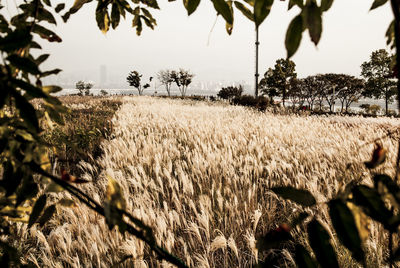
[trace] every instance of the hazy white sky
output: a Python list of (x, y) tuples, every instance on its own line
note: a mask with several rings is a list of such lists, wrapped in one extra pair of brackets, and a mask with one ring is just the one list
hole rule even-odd
[[(189, 69), (196, 74), (195, 81), (222, 81), (227, 82), (244, 81), (253, 82), (254, 72), (254, 25), (236, 9), (234, 30), (231, 36), (226, 33), (223, 19), (218, 17), (216, 25), (210, 36), (210, 41), (207, 46), (209, 34), (216, 17), (216, 13), (210, 1), (202, 1), (197, 11), (188, 17), (181, 1), (172, 2), (160, 1), (161, 11), (152, 11), (158, 25), (154, 31), (145, 27), (140, 37), (136, 36), (135, 30), (130, 27), (132, 17), (122, 20), (117, 30), (111, 30), (106, 36), (99, 31), (94, 18), (95, 3), (88, 4), (77, 13), (72, 16), (67, 24), (60, 22), (58, 26), (53, 28), (63, 39), (62, 43), (44, 45), (44, 49), (49, 50), (52, 56), (48, 61), (47, 67), (59, 67), (64, 70), (58, 81), (67, 80), (71, 83), (80, 79), (92, 80), (98, 84), (100, 75), (100, 65), (106, 65), (108, 81), (118, 81), (122, 85), (126, 85), (125, 78), (130, 70), (137, 70), (146, 77), (154, 75), (160, 69), (181, 67)], [(322, 38), (317, 48), (312, 44), (307, 31), (303, 35), (303, 39), (299, 49), (293, 59), (297, 66), (297, 71), (300, 77), (318, 73), (333, 72), (359, 75), (361, 62), (366, 61), (373, 50), (386, 48), (385, 32), (393, 16), (388, 4), (376, 10), (368, 12), (373, 0), (335, 0), (331, 9), (324, 14)], [(270, 14), (260, 28), (260, 73), (263, 74), (267, 68), (273, 66), (277, 59), (286, 56), (284, 41), (286, 30), (290, 21), (300, 11), (295, 7), (288, 13), (286, 2), (276, 0)]]

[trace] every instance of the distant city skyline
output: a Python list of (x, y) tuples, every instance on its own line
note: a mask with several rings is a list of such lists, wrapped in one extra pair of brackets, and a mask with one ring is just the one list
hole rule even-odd
[[(231, 36), (226, 34), (223, 18), (218, 18), (215, 27), (211, 32), (212, 26), (217, 16), (210, 1), (202, 1), (197, 11), (189, 18), (181, 2), (164, 3), (160, 2), (161, 11), (152, 11), (159, 25), (152, 31), (145, 26), (141, 36), (136, 36), (135, 30), (130, 27), (132, 17), (122, 20), (117, 30), (111, 30), (106, 36), (98, 30), (94, 16), (95, 3), (87, 4), (65, 24), (60, 21), (58, 26), (53, 28), (63, 39), (63, 43), (43, 43), (43, 53), (50, 52), (51, 56), (45, 64), (48, 69), (55, 68), (64, 69), (59, 75), (49, 78), (46, 82), (69, 86), (73, 85), (80, 80), (92, 81), (100, 87), (114, 86), (122, 88), (129, 88), (125, 78), (130, 70), (137, 70), (146, 79), (150, 76), (155, 76), (159, 70), (168, 68), (177, 69), (181, 67), (190, 70), (196, 75), (192, 83), (231, 83), (243, 81), (249, 84), (254, 84), (254, 25), (236, 10), (234, 30)], [(311, 43), (307, 32), (303, 32), (303, 40), (297, 53), (292, 59), (297, 65), (296, 69), (299, 78), (318, 73), (344, 73), (356, 76), (360, 76), (360, 65), (369, 58), (372, 51), (386, 47), (385, 32), (393, 16), (388, 5), (373, 11), (368, 11), (373, 1), (356, 0), (335, 1), (332, 7), (323, 17), (323, 31), (320, 43), (317, 48)], [(287, 26), (299, 11), (296, 7), (287, 12), (287, 1), (276, 1), (270, 15), (260, 29), (260, 62), (259, 67), (261, 76), (279, 58), (286, 57), (284, 42)]]

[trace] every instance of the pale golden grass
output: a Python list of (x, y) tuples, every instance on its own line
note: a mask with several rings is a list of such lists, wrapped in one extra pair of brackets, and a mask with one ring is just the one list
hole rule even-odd
[[(359, 117), (324, 117), (265, 114), (239, 107), (212, 105), (202, 102), (161, 99), (145, 97), (127, 97), (114, 119), (115, 139), (103, 142), (104, 155), (98, 163), (101, 168), (100, 177), (92, 178), (90, 166), (82, 165), (94, 183), (81, 187), (98, 201), (103, 201), (108, 175), (117, 180), (122, 186), (127, 203), (127, 210), (154, 228), (157, 241), (193, 267), (248, 267), (255, 263), (259, 255), (255, 246), (257, 236), (282, 223), (290, 221), (299, 209), (296, 205), (283, 201), (267, 189), (272, 186), (289, 185), (310, 190), (320, 202), (325, 202), (335, 195), (341, 187), (351, 180), (363, 178), (368, 183), (370, 177), (362, 162), (370, 158), (373, 145), (365, 145), (376, 138), (385, 135), (388, 130), (398, 127), (400, 122), (396, 119), (367, 119)], [(118, 266), (152, 267), (156, 266), (169, 267), (167, 263), (158, 262), (142, 242), (129, 235), (124, 237), (115, 230), (110, 231), (101, 217), (81, 205), (76, 208), (59, 208), (57, 216), (43, 230), (35, 226), (29, 231), (24, 225), (18, 228), (19, 245), (25, 252), (25, 257), (41, 267), (111, 267), (127, 256), (133, 256)], [(385, 240), (379, 225), (373, 225), (367, 246), (369, 254), (368, 263), (380, 265), (385, 254), (382, 245)], [(397, 145), (393, 139), (383, 139), (383, 146), (389, 150), (388, 161), (379, 169), (392, 175)], [(349, 262), (349, 255), (343, 248), (337, 247), (342, 267), (354, 266), (355, 262)], [(328, 218), (326, 208), (322, 205), (315, 211), (324, 222)], [(283, 251), (287, 266), (294, 265), (289, 251)], [(304, 234), (297, 234), (298, 239), (304, 239)]]

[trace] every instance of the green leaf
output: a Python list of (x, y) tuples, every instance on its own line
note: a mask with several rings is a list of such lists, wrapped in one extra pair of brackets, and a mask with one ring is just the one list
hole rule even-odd
[(57, 25), (55, 24), (57, 24), (55, 19), (51, 12), (50, 12), (43, 8), (39, 8), (39, 10), (38, 14), (37, 19), (41, 21), (45, 21), (51, 24)]
[(156, 21), (148, 10), (144, 8), (141, 8), (141, 10), (143, 13), (145, 17), (147, 17), (152, 24), (156, 25)]
[(6, 196), (9, 196), (13, 194), (21, 183), (23, 176), (23, 171), (19, 168), (16, 170), (14, 170), (14, 166), (12, 165), (11, 161), (8, 161), (3, 164), (2, 169), (3, 169), (2, 180), (0, 180), (0, 186), (4, 188), (6, 192)]
[(9, 24), (7, 20), (4, 16), (0, 14), (0, 32), (5, 33), (10, 31), (9, 26)]
[(392, 49), (394, 48), (395, 32), (395, 20), (393, 20), (390, 24), (387, 30), (385, 35), (387, 39), (387, 40), (386, 44), (392, 48)]
[(35, 59), (36, 64), (39, 65), (45, 61), (47, 60), (50, 55), (51, 54), (42, 54), (44, 55), (40, 55), (37, 59)]
[(290, 10), (293, 6), (297, 5), (298, 7), (303, 8), (303, 0), (289, 0), (288, 10)]
[(43, 1), (46, 5), (51, 6), (51, 4), (50, 0), (43, 0)]
[(398, 184), (389, 176), (385, 174), (378, 174), (373, 177), (374, 185), (375, 189), (376, 189), (383, 194), (386, 191), (380, 191), (380, 189), (383, 185), (389, 193), (395, 198), (396, 202), (400, 205), (400, 188)]
[(333, 3), (333, 0), (321, 0), (321, 11), (324, 12), (330, 9)]
[(187, 11), (189, 16), (196, 10), (200, 2), (200, 0), (184, 0), (184, 5)]
[(39, 220), (39, 222), (38, 220), (40, 226), (43, 227), (46, 222), (53, 216), (56, 211), (56, 207), (54, 204), (46, 208)]
[(75, 0), (73, 5), (68, 12), (65, 13), (62, 17), (65, 23), (69, 19), (70, 15), (77, 12), (83, 5), (92, 1), (93, 0)]
[(353, 197), (352, 202), (358, 206), (362, 207), (364, 212), (373, 219), (383, 224), (387, 230), (391, 228), (389, 220), (393, 217), (393, 213), (386, 207), (378, 191), (377, 190), (364, 185), (360, 185), (352, 189)]
[(28, 227), (29, 228), (36, 222), (44, 208), (46, 204), (47, 199), (46, 195), (41, 195), (35, 203), (35, 205), (34, 205), (31, 213), (29, 218)]
[(63, 3), (59, 3), (61, 4), (58, 4), (55, 8), (56, 13), (58, 13), (64, 9), (65, 8), (65, 4)]
[(111, 18), (111, 24), (113, 29), (116, 29), (119, 24), (120, 20), (120, 16), (119, 5), (117, 3), (113, 3), (112, 5)]
[(5, 51), (10, 52), (14, 51), (18, 49), (24, 48), (29, 45), (32, 40), (32, 36), (29, 31), (30, 30), (24, 29), (18, 29), (8, 34), (4, 37), (0, 37), (0, 49)]
[(142, 3), (146, 4), (146, 5), (155, 9), (159, 9), (158, 3), (157, 0), (141, 0)]
[(347, 247), (351, 251), (354, 258), (359, 262), (363, 263), (365, 256), (364, 252), (362, 248), (362, 241), (360, 237), (359, 232), (356, 225), (354, 217), (351, 211), (343, 201), (339, 199), (329, 201), (329, 212), (333, 226), (334, 227), (339, 239), (343, 245)]
[(61, 42), (62, 40), (57, 34), (50, 30), (37, 24), (36, 23), (33, 27), (32, 32), (37, 33), (40, 37), (49, 41), (50, 42)]
[(290, 186), (285, 186), (287, 187), (277, 187), (271, 188), (271, 192), (272, 191), (278, 195), (285, 199), (288, 199), (301, 205), (306, 206), (312, 206), (316, 204), (316, 201), (314, 197), (309, 191), (301, 189), (297, 189)]
[(41, 77), (45, 77), (51, 75), (55, 74), (53, 75), (55, 75), (62, 71), (61, 69), (53, 69), (55, 70), (46, 71), (42, 72), (40, 76)]
[(302, 38), (303, 26), (303, 19), (301, 15), (297, 15), (291, 22), (288, 27), (285, 40), (285, 45), (287, 52), (287, 58), (289, 58), (293, 56), (297, 50), (300, 44)]
[(253, 7), (254, 7), (255, 1), (256, 0), (244, 0), (246, 3)]
[(255, 0), (254, 9), (254, 21), (257, 28), (258, 28), (269, 14), (273, 3), (273, 0)]
[(311, 1), (309, 5), (307, 6), (304, 14), (306, 15), (307, 26), (309, 30), (309, 34), (311, 39), (316, 46), (318, 44), (321, 37), (322, 29), (322, 14), (320, 9), (314, 1)]
[(42, 48), (37, 42), (33, 41), (31, 42), (30, 43), (30, 48), (33, 49), (42, 49)]
[(318, 268), (318, 264), (317, 263), (310, 255), (307, 249), (305, 249), (302, 245), (298, 244), (296, 244), (295, 249), (295, 261), (296, 263), (299, 268)]
[(231, 9), (227, 3), (223, 0), (211, 0), (213, 3), (214, 7), (218, 14), (221, 14), (227, 23), (233, 25), (233, 14)]
[(43, 91), (47, 93), (48, 94), (52, 93), (56, 93), (62, 90), (62, 88), (58, 86), (50, 85), (48, 86), (44, 86), (42, 87)]
[(249, 20), (254, 21), (254, 16), (250, 10), (245, 6), (241, 3), (237, 1), (235, 1), (234, 4), (241, 12), (244, 16), (246, 16)]
[(140, 35), (142, 30), (142, 26), (141, 17), (140, 15), (135, 15), (132, 22), (132, 27), (136, 27), (136, 33), (139, 37)]
[(371, 10), (375, 9), (385, 4), (387, 4), (385, 3), (389, 1), (387, 0), (375, 0), (372, 5), (370, 9)]
[(308, 224), (307, 228), (310, 245), (313, 250), (315, 254), (316, 258), (322, 267), (329, 267), (333, 268), (335, 267), (339, 268), (339, 266), (335, 252), (330, 242), (331, 239), (328, 233), (322, 225), (315, 219)]
[(25, 57), (21, 57), (15, 54), (13, 54), (9, 56), (8, 55), (7, 59), (10, 63), (10, 64), (19, 69), (25, 72), (27, 72), (35, 75), (40, 74), (40, 72), (36, 63), (30, 59)]
[(14, 92), (13, 95), (15, 99), (17, 109), (19, 110), (20, 115), (23, 119), (29, 129), (35, 132), (39, 132), (39, 124), (35, 109), (34, 108), (31, 103), (30, 103), (22, 96), (17, 92)]
[(34, 181), (33, 177), (32, 176), (28, 176), (24, 178), (23, 179), (22, 185), (19, 189), (18, 187), (17, 194), (16, 207), (20, 205), (23, 201), (27, 200), (36, 196), (39, 191), (38, 186)]
[(99, 9), (101, 10), (96, 10), (96, 18), (97, 24), (99, 28), (104, 34), (108, 32), (110, 25), (110, 19), (107, 9)]
[(17, 87), (18, 87), (28, 93), (30, 96), (40, 98), (47, 98), (47, 95), (39, 88), (33, 85), (22, 80), (16, 79), (11, 79), (11, 83)]

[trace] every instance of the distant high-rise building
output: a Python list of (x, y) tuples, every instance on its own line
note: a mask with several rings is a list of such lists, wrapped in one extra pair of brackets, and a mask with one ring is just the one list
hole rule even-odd
[(100, 68), (100, 87), (102, 87), (102, 88), (106, 86), (107, 80), (107, 67), (105, 65), (101, 65)]

